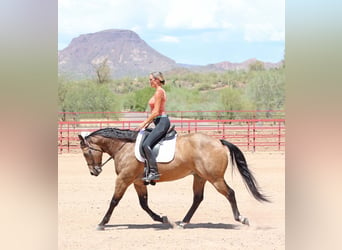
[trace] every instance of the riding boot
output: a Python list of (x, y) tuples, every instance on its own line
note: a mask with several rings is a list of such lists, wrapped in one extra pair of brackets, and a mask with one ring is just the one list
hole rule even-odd
[(158, 172), (158, 170), (156, 160), (153, 154), (152, 150), (149, 146), (145, 148), (144, 147), (145, 156), (148, 163), (148, 168), (149, 172), (147, 176), (142, 179), (146, 181), (159, 180), (160, 175)]

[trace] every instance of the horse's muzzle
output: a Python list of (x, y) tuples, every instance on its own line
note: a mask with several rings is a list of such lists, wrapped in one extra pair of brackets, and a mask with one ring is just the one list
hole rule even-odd
[(102, 172), (102, 168), (99, 166), (95, 166), (94, 168), (90, 170), (90, 174), (96, 176), (97, 176)]

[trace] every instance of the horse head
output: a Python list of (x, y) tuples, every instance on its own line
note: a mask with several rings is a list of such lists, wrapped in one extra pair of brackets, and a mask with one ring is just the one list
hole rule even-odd
[(102, 156), (103, 152), (99, 146), (95, 144), (93, 144), (97, 146), (91, 146), (88, 140), (85, 135), (81, 134), (82, 135), (78, 135), (78, 136), (80, 140), (80, 146), (82, 150), (83, 154), (85, 158), (91, 175), (98, 176), (102, 171)]

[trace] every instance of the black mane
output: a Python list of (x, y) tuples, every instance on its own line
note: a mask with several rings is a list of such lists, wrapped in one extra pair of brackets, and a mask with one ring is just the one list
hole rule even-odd
[(136, 131), (128, 129), (124, 129), (112, 128), (108, 127), (108, 128), (101, 129), (93, 132), (86, 137), (89, 137), (97, 135), (102, 136), (108, 138), (112, 138), (119, 139), (124, 141), (135, 142), (139, 131)]

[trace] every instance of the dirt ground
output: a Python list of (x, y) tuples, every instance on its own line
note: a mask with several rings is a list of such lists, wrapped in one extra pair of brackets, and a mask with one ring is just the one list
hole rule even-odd
[(98, 177), (90, 176), (83, 154), (63, 154), (58, 156), (58, 198), (58, 250), (81, 250), (142, 249), (244, 249), (285, 249), (285, 152), (271, 152), (249, 153), (245, 154), (248, 163), (264, 193), (271, 198), (272, 203), (261, 203), (257, 201), (249, 194), (237, 169), (232, 173), (230, 164), (225, 175), (226, 182), (235, 192), (238, 206), (241, 214), (249, 219), (250, 226), (243, 225), (234, 220), (229, 202), (208, 183), (205, 188), (204, 199), (188, 225), (184, 229), (177, 226), (176, 222), (181, 221), (190, 207), (192, 200), (192, 176), (173, 182), (159, 183), (155, 186), (149, 186), (149, 206), (156, 213), (168, 217), (170, 224), (162, 224), (154, 221), (140, 207), (135, 189), (132, 184), (128, 189), (117, 207), (116, 207), (105, 231), (97, 231), (96, 227), (103, 217), (109, 205), (113, 192), (116, 175), (114, 171), (114, 162), (112, 161), (104, 166), (103, 171)]

